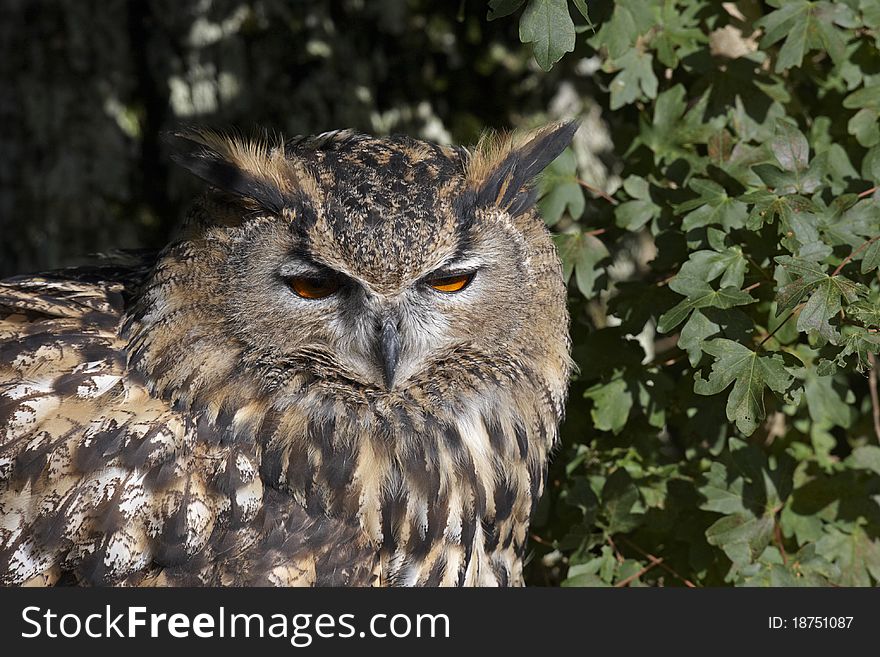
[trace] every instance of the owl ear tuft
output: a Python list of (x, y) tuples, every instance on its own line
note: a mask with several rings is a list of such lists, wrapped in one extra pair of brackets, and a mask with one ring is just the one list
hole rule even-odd
[(520, 214), (535, 203), (536, 190), (530, 188), (531, 181), (557, 157), (570, 143), (579, 126), (575, 120), (551, 125), (524, 135), (486, 135), (479, 141), (468, 161), (466, 175), (469, 186), (475, 194), (476, 206), (498, 205), (514, 215)]
[(174, 149), (171, 156), (173, 161), (217, 189), (253, 203), (263, 209), (277, 214), (286, 208), (295, 207), (301, 193), (315, 186), (314, 181), (299, 161), (285, 157), (283, 141), (279, 140), (277, 145), (272, 145), (267, 138), (251, 139), (223, 134), (203, 129), (189, 131), (168, 135), (167, 139)]

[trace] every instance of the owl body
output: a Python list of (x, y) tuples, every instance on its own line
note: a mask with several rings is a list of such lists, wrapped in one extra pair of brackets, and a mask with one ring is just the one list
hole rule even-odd
[(140, 255), (125, 263), (0, 282), (0, 582), (7, 584), (220, 585), (520, 585), (530, 514), (543, 489), (547, 463), (563, 411), (569, 371), (568, 320), (560, 266), (547, 230), (534, 210), (530, 180), (568, 144), (575, 126), (565, 123), (525, 137), (482, 142), (472, 153), (403, 137), (379, 139), (342, 131), (275, 145), (196, 132), (183, 138), (178, 161), (212, 186), (173, 241), (157, 256)]

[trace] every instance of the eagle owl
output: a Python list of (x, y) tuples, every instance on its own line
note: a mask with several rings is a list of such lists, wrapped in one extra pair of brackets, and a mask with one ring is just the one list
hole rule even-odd
[(0, 582), (7, 585), (310, 585), (455, 586), (520, 585), (530, 516), (545, 484), (547, 463), (564, 407), (570, 368), (568, 321), (561, 267), (548, 231), (535, 209), (534, 177), (569, 144), (577, 125), (564, 122), (525, 135), (485, 137), (473, 150), (441, 146), (403, 136), (381, 138), (341, 131), (277, 142), (196, 131), (176, 136), (176, 161), (209, 185), (174, 238), (159, 254), (133, 253), (125, 260), (0, 282)]

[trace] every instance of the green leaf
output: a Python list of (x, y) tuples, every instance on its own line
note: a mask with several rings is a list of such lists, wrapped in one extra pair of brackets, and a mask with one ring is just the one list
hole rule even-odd
[(786, 194), (798, 193), (798, 177), (790, 172), (786, 172), (782, 171), (772, 164), (757, 164), (752, 169), (767, 186), (772, 191), (779, 195)]
[(809, 147), (806, 137), (790, 122), (779, 120), (776, 127), (776, 135), (770, 143), (770, 148), (782, 168), (787, 171), (801, 171), (807, 169), (809, 158)]
[[(823, 234), (823, 240), (832, 246), (847, 245), (854, 249), (862, 247), (867, 239), (880, 234), (880, 208), (867, 198), (848, 207), (840, 214), (834, 206), (824, 213), (818, 226)], [(862, 258), (861, 253), (854, 253), (856, 259)], [(840, 196), (838, 200), (845, 202), (845, 198)]]
[(821, 519), (815, 515), (803, 513), (797, 513), (793, 511), (791, 504), (786, 504), (780, 515), (780, 524), (784, 535), (789, 536), (794, 535), (799, 544), (813, 543), (823, 535), (823, 523)]
[(652, 36), (650, 44), (656, 50), (658, 59), (665, 67), (674, 68), (678, 67), (682, 59), (700, 51), (709, 41), (708, 37), (700, 28), (700, 21), (698, 16), (702, 9), (701, 2), (674, 5), (670, 3), (664, 3), (661, 8), (655, 9), (655, 13), (659, 15), (657, 22), (659, 29)]
[(705, 159), (697, 151), (697, 144), (704, 144), (723, 127), (724, 117), (716, 117), (704, 122), (704, 117), (709, 103), (710, 93), (706, 92), (694, 102), (688, 103), (683, 85), (677, 85), (659, 94), (655, 104), (652, 124), (642, 125), (640, 133), (628, 152), (633, 151), (638, 144), (643, 144), (653, 152), (655, 163), (674, 162), (680, 159), (689, 163), (697, 169), (702, 170), (705, 166)]
[(592, 22), (589, 16), (586, 0), (572, 0), (575, 6), (587, 22), (588, 25), (592, 25)]
[(859, 290), (855, 284), (841, 276), (833, 276), (825, 279), (818, 283), (799, 315), (797, 325), (798, 330), (810, 333), (816, 333), (825, 340), (836, 344), (840, 336), (838, 332), (829, 322), (842, 308), (841, 297), (844, 296), (849, 301), (855, 301)]
[(489, 0), (489, 11), (487, 17), (490, 21), (510, 15), (515, 12), (524, 4), (525, 0)]
[(865, 250), (862, 259), (860, 270), (861, 274), (866, 274), (880, 266), (880, 239), (874, 239)]
[(679, 84), (663, 92), (658, 96), (654, 105), (653, 125), (663, 130), (672, 129), (678, 121), (685, 113), (687, 108), (686, 95), (685, 88)]
[(702, 205), (685, 216), (682, 222), (682, 230), (687, 231), (710, 225), (720, 225), (729, 230), (740, 228), (745, 225), (748, 213), (746, 204), (738, 200), (730, 198), (725, 194), (723, 196), (712, 199), (705, 199)]
[[(839, 367), (847, 367), (847, 360), (851, 355), (856, 355), (855, 370), (862, 373), (869, 365), (869, 354), (880, 354), (880, 334), (865, 329), (857, 326), (845, 326), (842, 331), (842, 349), (834, 360)], [(850, 306), (847, 311), (852, 311), (854, 306)]]
[(817, 278), (817, 273), (821, 270), (821, 266), (802, 260), (785, 257), (781, 257), (776, 260), (790, 271), (800, 271), (800, 277), (780, 291), (777, 300), (778, 305), (777, 314), (783, 309), (788, 309), (798, 304), (807, 293), (811, 293), (798, 318), (797, 326), (798, 330), (819, 335), (823, 340), (838, 344), (840, 336), (839, 332), (828, 322), (842, 309), (842, 300), (853, 303), (866, 294), (865, 288), (841, 275), (831, 276), (824, 274)]
[(541, 68), (547, 71), (566, 53), (574, 50), (575, 42), (575, 29), (569, 12), (567, 0), (530, 0), (520, 20), (519, 33), (521, 42), (532, 44), (535, 59)]
[(829, 278), (824, 267), (815, 262), (800, 258), (793, 258), (789, 256), (781, 256), (776, 258), (776, 262), (782, 266), (790, 278), (795, 279), (778, 291), (777, 298), (777, 306), (776, 315), (778, 316), (785, 312), (790, 311), (802, 301), (806, 295), (814, 289), (820, 281)]
[(867, 180), (873, 181), (876, 184), (880, 184), (880, 145), (876, 145), (868, 151), (864, 158), (861, 166), (862, 176)]
[(701, 509), (712, 511), (728, 515), (738, 513), (750, 513), (744, 505), (743, 487), (745, 482), (742, 477), (729, 478), (727, 467), (722, 463), (717, 461), (710, 464), (710, 469), (706, 476), (707, 483), (699, 488), (699, 492), (705, 497), (706, 501), (700, 505)]
[(633, 399), (626, 382), (623, 378), (617, 378), (608, 383), (598, 384), (590, 388), (584, 393), (584, 397), (593, 400), (593, 406), (591, 413), (594, 425), (598, 429), (604, 431), (611, 431), (616, 435), (622, 430), (628, 419), (633, 403)]
[(866, 299), (850, 304), (847, 308), (847, 315), (871, 328), (880, 328), (880, 305), (877, 301), (875, 292)]
[(566, 580), (562, 582), (561, 586), (572, 587), (605, 587), (610, 586), (609, 582), (617, 568), (617, 561), (611, 549), (602, 549), (602, 555), (589, 560), (584, 563), (573, 564), (569, 569)]
[(696, 366), (702, 358), (703, 351), (702, 346), (704, 341), (716, 333), (720, 330), (720, 326), (707, 318), (701, 311), (697, 310), (692, 313), (690, 317), (682, 328), (678, 342), (678, 347), (688, 352), (689, 360), (692, 366)]
[(553, 237), (563, 266), (563, 279), (568, 281), (573, 271), (575, 274), (576, 282), (581, 293), (588, 299), (592, 296), (595, 282), (601, 272), (596, 266), (610, 254), (605, 246), (597, 237), (583, 233), (564, 233)]
[(870, 83), (866, 83), (864, 87), (848, 95), (843, 101), (843, 106), (848, 109), (869, 108), (875, 110), (880, 111), (880, 80), (876, 79)]
[(861, 527), (855, 527), (852, 532), (845, 532), (833, 527), (828, 529), (828, 534), (817, 541), (815, 551), (840, 567), (841, 575), (836, 583), (840, 586), (871, 586), (880, 581), (880, 540), (870, 538)]
[(809, 200), (799, 196), (792, 196), (778, 195), (761, 189), (750, 192), (743, 196), (742, 200), (753, 205), (746, 226), (748, 230), (757, 231), (766, 223), (771, 224), (779, 218), (790, 224), (792, 215), (803, 212), (809, 212), (813, 205)]
[(786, 230), (786, 235), (781, 241), (784, 247), (794, 252), (800, 258), (811, 261), (819, 261), (831, 255), (833, 249), (820, 238), (819, 227), (820, 223), (819, 219), (815, 214), (808, 212), (791, 212), (784, 210), (781, 215), (782, 221), (782, 230)]
[(696, 279), (708, 282), (713, 281), (720, 276), (722, 286), (740, 288), (743, 283), (748, 263), (740, 247), (736, 246), (719, 250), (702, 250), (692, 252), (687, 262), (683, 264), (678, 276), (683, 278)]
[(737, 572), (757, 559), (761, 554), (772, 538), (774, 526), (774, 518), (769, 516), (756, 517), (750, 514), (738, 513), (720, 518), (706, 530), (706, 538), (709, 544), (720, 547), (733, 563), (732, 573)]
[(612, 61), (624, 55), (629, 49), (635, 45), (640, 33), (640, 28), (635, 16), (626, 3), (616, 3), (611, 18), (602, 24), (597, 34), (587, 42), (596, 49), (604, 49), (607, 53), (608, 59)]
[(639, 490), (625, 469), (618, 467), (608, 478), (603, 487), (601, 496), (604, 514), (607, 519), (606, 530), (610, 533), (627, 532), (638, 526), (642, 520), (642, 514), (635, 513), (633, 509), (639, 500)]
[(611, 585), (603, 580), (594, 573), (582, 573), (578, 571), (579, 566), (574, 566), (569, 569), (568, 577), (559, 584), (563, 587), (610, 587)]
[(779, 73), (784, 71), (789, 68), (801, 65), (807, 45), (807, 35), (809, 20), (805, 18), (794, 21), (791, 27), (783, 45), (779, 52), (775, 69), (775, 72)]
[(704, 380), (698, 372), (695, 376), (694, 392), (703, 395), (713, 395), (721, 392), (733, 383), (733, 388), (729, 395), (726, 410), (728, 419), (736, 424), (737, 428), (746, 435), (751, 435), (765, 417), (765, 410), (763, 398), (764, 388), (768, 387), (777, 393), (784, 394), (792, 383), (792, 376), (786, 371), (782, 357), (778, 355), (760, 355), (743, 345), (721, 337), (704, 343), (703, 350), (716, 358), (708, 380)]
[(839, 3), (819, 2), (808, 0), (786, 0), (777, 11), (772, 12), (756, 22), (756, 26), (764, 29), (764, 35), (761, 41), (761, 47), (765, 48), (784, 39), (782, 46), (779, 51), (775, 68), (775, 73), (780, 73), (792, 67), (801, 66), (805, 53), (812, 50), (824, 50), (838, 63), (845, 57), (845, 45), (847, 33), (835, 26), (850, 27), (856, 23), (851, 9)]
[(872, 445), (865, 445), (854, 449), (852, 453), (847, 460), (847, 464), (855, 468), (868, 470), (880, 475), (880, 447)]
[(852, 411), (849, 404), (833, 386), (834, 376), (819, 376), (815, 368), (807, 368), (807, 374), (804, 386), (804, 397), (809, 413), (815, 424), (831, 427), (838, 426), (845, 429), (850, 427), (851, 423)]
[(769, 163), (759, 164), (751, 168), (772, 192), (773, 190), (777, 195), (798, 194), (810, 194), (820, 188), (824, 173), (825, 163), (824, 159), (815, 158), (815, 166), (810, 167), (806, 172), (800, 171), (784, 171)]
[(624, 182), (623, 188), (633, 200), (622, 203), (615, 208), (615, 219), (618, 226), (630, 231), (635, 231), (641, 228), (649, 221), (659, 216), (661, 207), (652, 201), (647, 181), (636, 176), (630, 176)]
[(611, 97), (610, 102), (610, 109), (615, 110), (644, 98), (651, 99), (655, 98), (657, 94), (658, 81), (653, 71), (653, 58), (651, 54), (634, 48), (615, 61), (615, 68), (620, 70), (610, 84)]
[(541, 196), (538, 203), (540, 212), (548, 226), (555, 225), (566, 211), (575, 220), (580, 218), (585, 208), (585, 201), (583, 191), (577, 177), (577, 162), (574, 154), (570, 149), (566, 149), (558, 158), (551, 163), (541, 176), (540, 183)]
[(688, 297), (659, 317), (657, 330), (662, 333), (667, 333), (683, 322), (694, 309), (707, 307), (726, 308), (753, 303), (755, 299), (746, 292), (733, 287), (726, 287), (716, 291), (702, 279), (677, 276), (670, 283), (670, 288)]
[(848, 132), (855, 137), (862, 146), (869, 147), (880, 143), (880, 115), (876, 110), (868, 108), (863, 108), (856, 113), (849, 121), (847, 125)]

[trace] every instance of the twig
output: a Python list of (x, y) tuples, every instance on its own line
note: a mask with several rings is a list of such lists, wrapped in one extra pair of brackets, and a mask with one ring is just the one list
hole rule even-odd
[(685, 584), (686, 587), (691, 588), (696, 588), (695, 584), (689, 580), (683, 577), (674, 570), (671, 567), (664, 563), (662, 558), (659, 558), (649, 553), (633, 543), (629, 540), (621, 536), (621, 540), (626, 543), (628, 547), (638, 552), (643, 556), (649, 559), (652, 563), (655, 563)]
[(653, 562), (639, 570), (639, 571), (615, 584), (615, 587), (621, 588), (626, 586), (646, 573), (655, 567), (662, 564), (662, 559), (658, 559), (657, 561)]
[(655, 284), (657, 287), (661, 287), (665, 285), (674, 278), (677, 274), (674, 273), (669, 275), (662, 279), (658, 281), (657, 280)]
[(877, 377), (876, 358), (873, 353), (868, 352), (868, 360), (870, 365), (869, 380), (869, 387), (872, 406), (874, 430), (876, 436), (880, 442), (880, 395), (878, 395), (878, 384)]
[(872, 194), (878, 190), (878, 186), (874, 186), (874, 187), (864, 191), (858, 195), (858, 198), (863, 198)]
[(607, 538), (608, 543), (610, 544), (615, 554), (618, 563), (624, 563), (625, 559), (619, 550), (616, 544), (610, 534)]
[(747, 259), (766, 279), (770, 281), (774, 281), (774, 278), (762, 267), (753, 259), (750, 255), (744, 254)]
[(600, 228), (594, 230), (588, 231), (584, 233), (583, 234), (587, 236), (597, 236), (603, 234), (607, 232), (607, 228)]
[(748, 292), (760, 286), (765, 282), (763, 281), (759, 281), (743, 289), (743, 291)]
[(617, 205), (620, 203), (618, 201), (602, 190), (597, 188), (582, 180), (578, 178), (577, 181), (579, 185), (598, 196), (604, 199), (613, 205)]
[[(687, 354), (681, 351), (680, 347), (674, 346), (655, 355), (653, 359), (644, 365), (645, 368), (649, 368), (659, 366), (669, 366), (674, 364), (683, 359)], [(675, 333), (672, 337), (678, 336), (680, 334)], [(677, 354), (674, 356), (671, 354)]]
[(862, 244), (848, 255), (837, 267), (832, 274), (832, 276), (838, 275), (844, 266), (853, 259), (855, 255), (856, 255), (872, 243), (878, 239), (880, 239), (880, 234), (868, 240)]
[(774, 519), (774, 536), (775, 542), (781, 554), (783, 561), (783, 565), (787, 565), (788, 559), (786, 551), (784, 547), (782, 534), (781, 531), (781, 526), (778, 521)]
[(534, 533), (530, 533), (530, 538), (535, 541), (535, 542), (548, 547), (555, 548), (555, 546), (551, 543), (545, 539)]
[(801, 310), (805, 304), (800, 304), (791, 310), (787, 317), (771, 332), (766, 336), (763, 339), (758, 346), (760, 348), (776, 334), (789, 320), (793, 315)]

